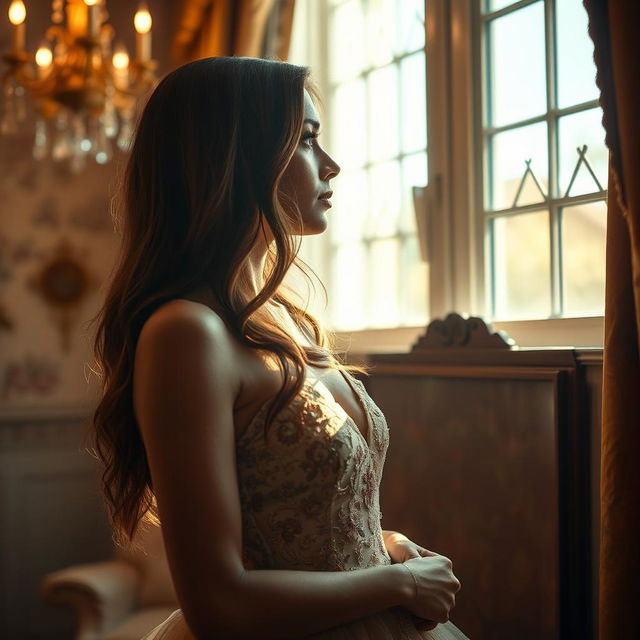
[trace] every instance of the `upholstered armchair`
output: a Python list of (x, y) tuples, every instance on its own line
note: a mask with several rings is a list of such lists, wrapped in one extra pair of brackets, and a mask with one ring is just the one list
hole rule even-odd
[(114, 559), (108, 561), (72, 566), (45, 576), (41, 584), (42, 597), (49, 603), (70, 607), (73, 611), (77, 621), (75, 640), (139, 640), (142, 636), (169, 616), (178, 606), (166, 558), (161, 532), (158, 527), (149, 527), (139, 538), (143, 550), (130, 551), (118, 550)]

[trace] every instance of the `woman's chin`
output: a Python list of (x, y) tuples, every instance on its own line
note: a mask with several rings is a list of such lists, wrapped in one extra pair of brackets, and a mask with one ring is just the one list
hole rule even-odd
[(311, 220), (305, 221), (302, 235), (306, 236), (313, 235), (318, 235), (327, 230), (328, 224), (327, 218), (323, 215), (322, 217), (318, 217)]

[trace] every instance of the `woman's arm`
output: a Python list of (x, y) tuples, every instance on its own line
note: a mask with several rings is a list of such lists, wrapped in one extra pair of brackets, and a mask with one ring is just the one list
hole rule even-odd
[(364, 617), (391, 607), (405, 604), (413, 597), (415, 588), (409, 573), (401, 567), (390, 565), (358, 570), (329, 572), (315, 571), (261, 570), (246, 571), (237, 592), (238, 598), (227, 622), (229, 631), (214, 627), (222, 635), (218, 636), (211, 632), (202, 634), (202, 638), (218, 637), (241, 638), (298, 638)]
[(240, 382), (227, 330), (216, 314), (195, 303), (180, 300), (168, 303), (151, 317), (142, 330), (137, 346), (134, 373), (134, 407), (146, 449), (163, 530), (168, 560), (180, 604), (189, 626), (198, 639), (251, 637), (276, 638), (300, 637), (395, 606), (411, 603), (416, 587), (409, 572), (401, 566), (385, 566), (345, 572), (318, 572), (271, 570), (244, 570), (241, 559), (241, 509), (237, 483), (233, 408)]

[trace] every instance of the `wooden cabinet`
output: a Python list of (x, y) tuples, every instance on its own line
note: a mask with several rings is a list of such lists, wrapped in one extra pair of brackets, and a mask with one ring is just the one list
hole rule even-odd
[[(461, 326), (459, 317), (456, 331), (462, 336), (451, 340), (423, 338), (409, 354), (370, 355), (371, 375), (366, 381), (370, 393), (386, 415), (390, 430), (390, 443), (381, 491), (383, 527), (402, 531), (426, 547), (450, 557), (462, 585), (451, 619), (473, 640), (593, 639), (597, 546), (597, 482), (599, 427), (600, 351), (579, 352), (573, 349), (527, 350), (494, 343), (487, 330)], [(463, 336), (475, 331), (485, 336), (478, 339)]]

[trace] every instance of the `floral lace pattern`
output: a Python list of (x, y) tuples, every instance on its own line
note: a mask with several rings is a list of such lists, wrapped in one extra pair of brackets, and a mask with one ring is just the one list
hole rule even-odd
[(299, 394), (276, 416), (265, 441), (264, 426), (266, 407), (262, 408), (236, 442), (237, 468), (243, 518), (243, 560), (247, 568), (314, 570), (350, 570), (391, 563), (382, 536), (379, 489), (388, 442), (388, 428), (384, 417), (359, 381), (345, 373), (345, 378), (365, 409), (368, 429), (365, 437), (321, 381), (305, 382)]
[[(359, 381), (345, 373), (345, 378), (361, 402), (367, 416), (366, 439), (322, 382), (305, 382), (300, 392), (285, 409), (277, 415), (264, 441), (265, 406), (260, 410), (248, 427), (236, 440), (237, 473), (241, 499), (243, 534), (243, 561), (246, 569), (350, 570), (392, 564), (382, 537), (379, 489), (389, 436), (385, 418)], [(430, 631), (418, 631), (410, 614), (399, 606), (308, 636), (316, 640), (469, 640), (450, 621)], [(142, 640), (196, 640), (187, 627), (182, 611), (178, 609), (166, 620), (146, 635)]]

